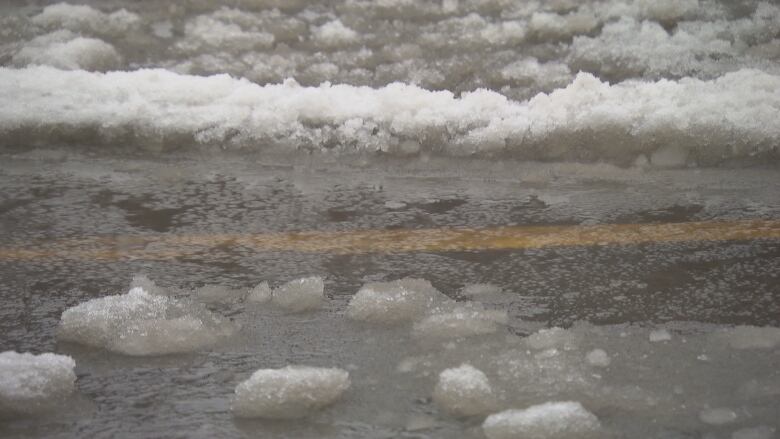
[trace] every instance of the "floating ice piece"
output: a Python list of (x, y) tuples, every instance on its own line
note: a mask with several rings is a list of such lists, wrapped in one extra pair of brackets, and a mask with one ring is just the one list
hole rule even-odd
[(550, 402), (519, 410), (515, 409), (505, 411), (488, 416), (481, 427), (489, 439), (572, 439), (597, 438), (600, 434), (600, 424), (597, 418), (589, 412), (578, 402)]
[(433, 399), (440, 407), (457, 416), (472, 416), (485, 414), (496, 408), (497, 401), (487, 376), (481, 371), (468, 364), (464, 364), (456, 368), (447, 369), (441, 372), (433, 394)]
[(237, 386), (235, 390), (235, 397), (232, 408), (234, 414), (239, 417), (254, 417), (276, 419), (291, 419), (304, 417), (336, 401), (350, 386), (349, 372), (335, 368), (295, 367), (289, 366), (281, 369), (259, 369), (248, 379)]
[(291, 281), (273, 290), (272, 298), (272, 302), (282, 308), (292, 312), (302, 312), (316, 309), (321, 307), (324, 302), (324, 283), (322, 278), (317, 276), (312, 276)]
[(772, 349), (780, 345), (780, 328), (776, 327), (737, 326), (732, 328), (725, 329), (712, 334), (715, 339), (726, 343), (734, 349)]
[(272, 298), (272, 291), (267, 281), (265, 281), (260, 283), (252, 289), (249, 293), (247, 297), (247, 301), (251, 302), (260, 303), (264, 303), (269, 302)]
[(607, 353), (602, 349), (594, 349), (586, 354), (586, 359), (589, 364), (596, 367), (607, 367), (610, 363), (610, 359)]
[(712, 425), (722, 425), (734, 422), (738, 416), (733, 410), (726, 408), (708, 408), (699, 412), (699, 419), (704, 423)]
[(336, 47), (348, 45), (357, 41), (358, 39), (358, 34), (354, 30), (347, 27), (338, 19), (326, 23), (312, 30), (312, 37), (318, 42), (329, 47)]
[(0, 353), (0, 416), (22, 413), (31, 413), (49, 408), (72, 393), (76, 377), (74, 372), (75, 362), (71, 357), (49, 353), (37, 355), (8, 351)]
[(122, 8), (110, 14), (106, 14), (89, 6), (83, 5), (73, 5), (66, 3), (58, 3), (44, 8), (42, 12), (32, 18), (32, 22), (39, 26), (50, 28), (62, 28), (81, 33), (91, 33), (119, 35), (139, 26), (141, 17)]
[(665, 329), (657, 329), (650, 332), (648, 337), (650, 342), (654, 342), (671, 341), (672, 337), (671, 333)]
[(437, 305), (449, 301), (448, 297), (434, 288), (428, 281), (420, 279), (406, 278), (395, 281), (385, 282), (367, 283), (352, 297), (347, 309), (347, 317), (356, 320), (387, 324), (413, 320), (420, 317)]
[(442, 310), (435, 310), (413, 326), (413, 334), (417, 337), (427, 339), (451, 339), (496, 333), (500, 327), (508, 324), (508, 316), (506, 310), (487, 310), (476, 304), (469, 304), (452, 307), (446, 307)]
[(63, 340), (106, 349), (129, 355), (155, 355), (195, 351), (212, 344), (221, 338), (231, 335), (235, 329), (232, 323), (210, 312), (201, 306), (167, 297), (152, 295), (140, 287), (134, 287), (126, 294), (94, 299), (68, 309), (62, 315), (59, 328), (59, 337)]
[(17, 66), (36, 65), (45, 65), (68, 70), (106, 70), (118, 68), (121, 64), (121, 57), (113, 46), (99, 39), (82, 37), (66, 30), (62, 30), (39, 36), (24, 44), (22, 48), (12, 57), (13, 64)]

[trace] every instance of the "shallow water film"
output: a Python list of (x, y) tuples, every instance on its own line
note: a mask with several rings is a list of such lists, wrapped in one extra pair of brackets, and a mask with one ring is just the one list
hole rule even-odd
[(663, 0), (545, 1), (467, 0), (288, 1), (264, 0), (145, 2), (126, 0), (57, 2), (12, 0), (0, 4), (0, 438), (269, 438), (776, 439), (780, 428), (780, 3), (766, 1)]

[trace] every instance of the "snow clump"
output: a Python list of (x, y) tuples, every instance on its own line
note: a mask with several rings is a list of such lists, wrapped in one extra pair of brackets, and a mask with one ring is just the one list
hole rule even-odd
[(74, 391), (74, 385), (76, 378), (74, 371), (75, 361), (69, 356), (46, 353), (39, 355), (8, 351), (0, 353), (0, 416), (41, 411), (51, 407), (54, 403), (67, 397)]
[(490, 439), (513, 439), (521, 437), (525, 439), (542, 439), (597, 438), (600, 434), (600, 424), (596, 416), (589, 412), (578, 402), (548, 402), (521, 410), (514, 409), (505, 411), (488, 416), (482, 426), (485, 435)]
[(435, 403), (447, 411), (458, 416), (468, 416), (483, 415), (495, 409), (497, 402), (494, 392), (486, 375), (480, 370), (468, 364), (462, 364), (461, 366), (444, 370), (440, 373), (439, 378), (433, 393), (433, 399)]

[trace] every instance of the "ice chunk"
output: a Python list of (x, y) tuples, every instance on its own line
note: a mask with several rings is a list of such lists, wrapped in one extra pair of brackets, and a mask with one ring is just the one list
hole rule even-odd
[(249, 293), (247, 297), (247, 301), (252, 302), (258, 303), (262, 303), (269, 302), (272, 297), (272, 291), (268, 283), (264, 281), (260, 283), (252, 289)]
[(655, 329), (650, 332), (648, 337), (650, 342), (654, 342), (671, 341), (672, 337), (671, 333), (665, 329)]
[(485, 414), (496, 408), (496, 397), (486, 375), (481, 371), (468, 364), (463, 364), (459, 367), (447, 369), (441, 372), (433, 393), (433, 399), (440, 407), (457, 416), (472, 416)]
[(200, 15), (187, 22), (184, 29), (185, 37), (176, 44), (176, 48), (186, 53), (197, 53), (212, 49), (228, 50), (234, 52), (238, 52), (270, 47), (276, 39), (273, 34), (257, 29), (250, 25), (242, 27), (240, 23), (247, 20), (252, 21), (251, 15), (241, 11), (223, 7), (219, 10), (209, 15)]
[(273, 290), (272, 298), (272, 302), (276, 305), (291, 312), (300, 312), (312, 310), (319, 308), (324, 304), (324, 283), (322, 278), (317, 276), (312, 276), (291, 281)]
[(586, 359), (589, 364), (593, 366), (600, 367), (607, 367), (610, 363), (610, 359), (607, 353), (602, 349), (594, 349), (586, 354)]
[(22, 413), (31, 413), (49, 408), (72, 393), (76, 377), (74, 372), (75, 362), (71, 357), (49, 353), (37, 355), (8, 351), (0, 353), (0, 417)]
[(345, 26), (341, 21), (337, 19), (326, 23), (321, 26), (316, 28), (312, 31), (312, 35), (315, 40), (327, 47), (334, 47), (345, 46), (355, 42), (358, 40), (358, 34), (353, 30)]
[(420, 317), (437, 305), (449, 301), (448, 297), (437, 290), (427, 280), (408, 278), (394, 281), (370, 283), (365, 284), (351, 299), (347, 309), (347, 316), (351, 319), (370, 322), (389, 324), (413, 320)]
[(701, 411), (698, 418), (704, 423), (714, 425), (722, 425), (734, 422), (737, 418), (737, 414), (733, 410), (726, 408), (708, 408)]
[(513, 409), (491, 415), (487, 417), (482, 426), (486, 436), (490, 439), (513, 439), (517, 438), (530, 439), (569, 439), (596, 438), (600, 437), (600, 424), (597, 418), (589, 412), (578, 402), (548, 402), (521, 410)]
[(336, 368), (294, 367), (289, 366), (281, 369), (261, 369), (253, 373), (251, 377), (237, 386), (232, 407), (233, 413), (239, 417), (253, 417), (277, 419), (290, 419), (304, 417), (336, 401), (350, 386), (349, 372)]
[(451, 339), (496, 333), (499, 328), (508, 323), (508, 316), (506, 310), (487, 310), (476, 304), (468, 304), (436, 310), (413, 325), (413, 334), (417, 337), (427, 339)]
[(81, 33), (88, 32), (103, 34), (120, 35), (139, 26), (141, 17), (122, 8), (110, 14), (106, 14), (87, 5), (73, 5), (66, 3), (58, 3), (44, 8), (42, 12), (32, 18), (32, 22), (37, 25), (48, 28), (61, 28)]
[(134, 287), (126, 294), (94, 299), (68, 309), (62, 315), (59, 328), (59, 337), (63, 340), (105, 349), (129, 355), (154, 355), (189, 352), (211, 345), (221, 338), (231, 335), (235, 328), (231, 323), (200, 306), (168, 297), (152, 295), (140, 287)]
[(772, 349), (780, 345), (780, 328), (776, 327), (736, 326), (736, 327), (725, 329), (717, 332), (713, 335), (715, 339), (726, 343), (734, 349)]
[(502, 291), (501, 287), (493, 284), (485, 283), (477, 283), (475, 284), (471, 284), (465, 285), (461, 291), (461, 295), (474, 299), (478, 299), (482, 296), (500, 294)]
[(61, 30), (37, 37), (26, 43), (12, 58), (13, 64), (18, 66), (35, 65), (45, 65), (70, 70), (108, 70), (118, 68), (121, 64), (121, 57), (112, 45), (98, 39), (78, 36), (69, 31)]

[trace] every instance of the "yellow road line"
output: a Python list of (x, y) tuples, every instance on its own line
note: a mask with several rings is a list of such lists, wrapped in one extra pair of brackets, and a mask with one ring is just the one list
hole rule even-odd
[(0, 248), (0, 260), (17, 260), (49, 258), (108, 260), (133, 259), (170, 259), (189, 256), (211, 250), (226, 248), (245, 248), (253, 251), (349, 254), (372, 253), (433, 252), (521, 249), (563, 246), (629, 245), (653, 242), (716, 241), (767, 239), (780, 239), (780, 220), (743, 220), (737, 221), (672, 223), (660, 224), (618, 224), (579, 226), (521, 226), (482, 228), (458, 228), (298, 232), (247, 234), (175, 235), (143, 235), (100, 237), (51, 241), (24, 247)]

